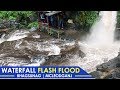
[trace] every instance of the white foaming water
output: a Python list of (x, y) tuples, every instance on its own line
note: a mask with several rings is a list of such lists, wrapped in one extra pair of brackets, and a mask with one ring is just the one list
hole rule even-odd
[(79, 44), (82, 50), (86, 55), (86, 57), (82, 58), (78, 57), (77, 55), (75, 56), (71, 59), (69, 64), (72, 65), (77, 65), (81, 67), (88, 72), (92, 72), (92, 71), (96, 70), (96, 66), (108, 61), (109, 60), (117, 56), (119, 51), (120, 45), (119, 47), (120, 43), (118, 42), (114, 42), (114, 33), (116, 25), (116, 19), (117, 11), (101, 11), (100, 13), (100, 17), (98, 21), (95, 23), (91, 29), (91, 33), (90, 34), (87, 38), (85, 42), (79, 42)]
[(116, 25), (116, 20), (117, 12), (115, 11), (101, 11), (100, 13), (100, 17), (98, 21), (93, 25), (90, 31), (92, 32), (90, 34), (87, 38), (87, 43), (90, 44), (94, 44), (95, 46), (95, 43), (98, 47), (98, 45), (102, 46), (103, 44), (103, 46), (108, 45), (113, 43), (114, 39), (114, 33)]
[(1, 39), (0, 37), (0, 44), (5, 41), (7, 41), (5, 39)]
[(28, 36), (29, 31), (21, 31), (17, 30), (13, 32), (11, 32), (11, 33), (7, 35), (3, 34), (1, 38), (0, 39), (0, 43), (7, 41), (11, 41), (18, 40), (24, 38)]
[(12, 41), (21, 39), (27, 37), (27, 34), (30, 32), (28, 31), (17, 31), (13, 33), (12, 33), (8, 39), (5, 41)]
[(4, 39), (5, 35), (6, 34), (3, 34), (0, 39), (0, 44), (5, 41), (7, 40)]
[(60, 54), (60, 50), (61, 50), (59, 46), (51, 44), (46, 45), (48, 44), (44, 45), (42, 45), (38, 43), (36, 46), (37, 48), (37, 50), (42, 51), (48, 51), (49, 52), (48, 56), (51, 55), (59, 55)]
[(54, 45), (53, 44), (50, 48), (50, 53), (47, 55), (59, 55), (60, 54), (60, 50), (61, 50), (58, 46)]

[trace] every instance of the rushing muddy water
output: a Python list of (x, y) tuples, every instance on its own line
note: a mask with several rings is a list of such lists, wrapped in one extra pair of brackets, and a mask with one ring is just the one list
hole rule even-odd
[(7, 36), (7, 34), (2, 36), (1, 38), (0, 51), (0, 65), (19, 65), (17, 66), (24, 65), (29, 65), (38, 66), (42, 64), (47, 60), (49, 63), (49, 58), (53, 57), (53, 60), (51, 61), (54, 61), (54, 57), (58, 56), (62, 54), (61, 52), (65, 52), (67, 48), (74, 47), (75, 43), (75, 41), (64, 40), (58, 39), (53, 38), (48, 35), (38, 31), (39, 32), (29, 32), (25, 30), (18, 30), (10, 32)]
[(31, 66), (50, 65), (65, 65), (72, 66), (70, 65), (79, 66), (88, 72), (93, 72), (96, 68), (96, 66), (108, 61), (113, 58), (117, 56), (120, 47), (120, 43), (116, 41), (115, 43), (114, 40), (114, 33), (116, 22), (116, 13), (118, 12), (107, 11), (103, 11), (105, 12), (101, 12), (100, 19), (93, 26), (91, 30), (91, 33), (83, 40), (81, 40), (81, 34), (78, 33), (79, 31), (70, 30), (66, 31), (70, 34), (66, 34), (66, 38), (61, 39), (57, 39), (39, 31), (30, 32), (26, 30), (17, 30), (13, 31), (8, 34), (3, 34), (0, 40), (0, 65), (4, 65), (11, 66), (9, 65), (18, 66)]

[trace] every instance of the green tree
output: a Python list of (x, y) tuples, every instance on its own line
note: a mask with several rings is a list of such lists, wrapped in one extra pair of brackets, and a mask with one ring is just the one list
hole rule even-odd
[(117, 14), (117, 27), (120, 27), (120, 11), (118, 11)]
[[(28, 27), (29, 24), (33, 22), (37, 21), (37, 15), (35, 11), (0, 11), (0, 22), (2, 22), (2, 20), (6, 20), (9, 21), (14, 20), (19, 23), (20, 23), (20, 25), (24, 27)], [(34, 18), (34, 19), (33, 20), (33, 18)]]
[(95, 21), (98, 16), (98, 11), (72, 11), (74, 12), (70, 12), (72, 13), (71, 16), (71, 17), (76, 25), (77, 25), (78, 30), (79, 29), (84, 28), (82, 29), (89, 28), (90, 28)]

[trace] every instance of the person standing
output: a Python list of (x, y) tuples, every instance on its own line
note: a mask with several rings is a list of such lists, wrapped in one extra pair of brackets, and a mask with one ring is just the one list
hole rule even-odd
[(58, 25), (59, 29), (63, 29), (63, 25), (64, 27), (63, 22), (63, 14), (59, 14), (61, 15), (58, 17)]
[(54, 19), (52, 15), (50, 18), (51, 26), (54, 27)]

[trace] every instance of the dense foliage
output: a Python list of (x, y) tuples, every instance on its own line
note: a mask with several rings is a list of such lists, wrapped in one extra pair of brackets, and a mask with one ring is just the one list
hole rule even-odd
[(117, 14), (117, 27), (120, 27), (120, 11), (118, 11)]
[[(0, 23), (4, 21), (3, 20), (8, 22), (9, 21), (14, 21), (19, 24), (18, 27), (19, 28), (25, 28), (38, 27), (37, 17), (37, 13), (34, 11), (0, 11)], [(94, 22), (98, 16), (98, 11), (70, 11), (68, 18), (72, 18), (74, 23), (75, 23), (75, 27), (79, 29), (83, 29), (90, 28), (91, 26)], [(14, 22), (13, 24), (15, 24)], [(120, 20), (120, 17), (119, 18)]]
[(2, 21), (10, 22), (8, 21), (13, 21), (19, 24), (19, 29), (21, 27), (22, 28), (26, 28), (32, 26), (31, 23), (36, 21), (37, 23), (37, 16), (36, 12), (30, 11), (0, 11), (0, 23), (4, 22)]
[(73, 20), (77, 28), (82, 29), (80, 28), (87, 29), (85, 28), (90, 28), (91, 26), (94, 22), (98, 16), (99, 11), (98, 13), (98, 11), (75, 11), (71, 12), (71, 17)]

